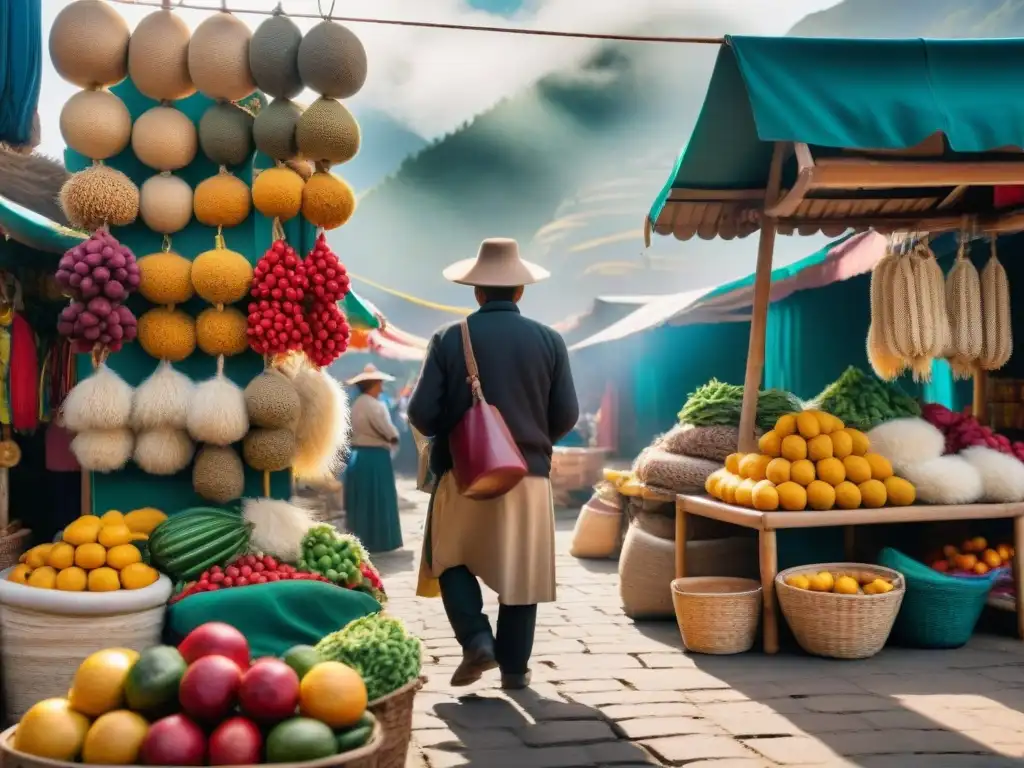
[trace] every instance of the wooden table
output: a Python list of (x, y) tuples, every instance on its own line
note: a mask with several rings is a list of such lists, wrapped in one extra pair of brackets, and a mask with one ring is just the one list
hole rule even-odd
[(1024, 503), (1002, 504), (979, 504), (952, 506), (924, 505), (871, 509), (789, 512), (784, 511), (764, 512), (730, 505), (706, 496), (677, 495), (676, 502), (675, 569), (677, 578), (685, 577), (685, 546), (688, 515), (696, 515), (756, 530), (759, 535), (759, 563), (763, 594), (763, 644), (765, 653), (774, 654), (779, 650), (778, 623), (775, 593), (775, 578), (778, 572), (776, 530), (844, 526), (850, 531), (853, 526), (900, 523), (1003, 519), (1014, 519), (1014, 582), (1019, 636), (1024, 640), (1024, 610), (1020, 609), (1024, 592), (1024, 570), (1018, 564), (1024, 552)]

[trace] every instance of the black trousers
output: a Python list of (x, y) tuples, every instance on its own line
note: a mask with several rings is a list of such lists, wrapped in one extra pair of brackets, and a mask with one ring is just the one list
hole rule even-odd
[(439, 579), (443, 602), (449, 621), (460, 644), (465, 649), (476, 642), (493, 641), (496, 659), (502, 672), (508, 674), (522, 674), (527, 672), (529, 660), (532, 653), (536, 626), (537, 605), (500, 605), (496, 635), (492, 633), (490, 622), (483, 610), (483, 597), (478, 580), (464, 565), (444, 570)]

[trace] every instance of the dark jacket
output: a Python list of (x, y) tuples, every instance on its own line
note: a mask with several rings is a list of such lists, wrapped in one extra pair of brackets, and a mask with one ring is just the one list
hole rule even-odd
[[(467, 318), (485, 400), (500, 411), (526, 461), (530, 475), (546, 477), (550, 474), (552, 446), (574, 427), (578, 419), (578, 404), (566, 347), (560, 335), (551, 328), (522, 316), (513, 302), (491, 301)], [(442, 328), (431, 339), (422, 371), (408, 407), (408, 420), (423, 435), (433, 439), (430, 461), (431, 469), (438, 478), (453, 466), (447, 437), (472, 405), (459, 322)]]

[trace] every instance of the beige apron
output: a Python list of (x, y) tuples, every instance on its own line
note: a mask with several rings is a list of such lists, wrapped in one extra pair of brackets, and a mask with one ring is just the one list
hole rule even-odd
[(477, 501), (461, 496), (451, 473), (446, 473), (439, 482), (428, 514), (419, 571), (417, 596), (436, 597), (441, 595), (437, 577), (449, 568), (464, 565), (498, 595), (501, 604), (526, 605), (555, 601), (555, 542), (554, 509), (550, 480), (542, 477), (526, 477), (508, 494), (493, 500)]

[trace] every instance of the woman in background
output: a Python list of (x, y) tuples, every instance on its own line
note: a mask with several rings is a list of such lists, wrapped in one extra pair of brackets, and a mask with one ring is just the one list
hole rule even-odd
[(351, 408), (351, 451), (344, 477), (344, 492), (346, 511), (346, 524), (349, 531), (358, 537), (369, 552), (374, 553), (391, 551), (403, 547), (396, 486), (391, 455), (399, 440), (399, 434), (392, 421), (387, 408), (380, 399), (384, 382), (393, 381), (393, 377), (376, 369), (373, 365), (368, 365), (365, 370), (345, 383), (350, 386), (357, 386), (360, 391)]

